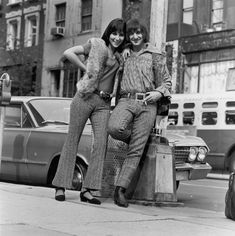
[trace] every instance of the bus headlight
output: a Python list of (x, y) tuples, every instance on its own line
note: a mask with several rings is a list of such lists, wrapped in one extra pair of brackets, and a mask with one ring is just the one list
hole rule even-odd
[(198, 148), (196, 147), (190, 147), (189, 155), (188, 160), (191, 162), (195, 160), (197, 156), (198, 152)]
[(203, 161), (204, 160), (206, 156), (207, 150), (205, 147), (199, 147), (197, 159), (199, 161)]

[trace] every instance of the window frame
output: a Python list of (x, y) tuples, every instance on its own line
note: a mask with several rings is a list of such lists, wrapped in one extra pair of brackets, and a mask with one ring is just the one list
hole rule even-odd
[(193, 110), (184, 110), (182, 113), (182, 121), (183, 125), (194, 125), (195, 119), (195, 111)]
[[(224, 23), (224, 4), (223, 0), (211, 0), (211, 26), (214, 27), (221, 27), (221, 29)], [(221, 19), (219, 19), (215, 21), (215, 14), (216, 16), (215, 12), (219, 12), (220, 10), (221, 14)], [(216, 2), (220, 2), (222, 5), (222, 7), (215, 8), (215, 6), (214, 6)]]
[[(191, 0), (192, 2), (192, 6), (185, 6), (188, 1), (189, 0), (183, 0), (183, 7), (182, 12), (183, 10), (182, 22), (186, 24), (192, 25), (193, 23), (193, 14), (194, 4), (193, 0)], [(190, 22), (187, 21), (185, 16), (187, 15), (185, 14), (188, 14), (191, 13), (191, 17)]]
[[(5, 124), (5, 128), (18, 128), (16, 129), (25, 128), (33, 128), (33, 123), (30, 116), (27, 111), (24, 107), (23, 104), (17, 103), (15, 104), (11, 104), (6, 106)], [(14, 113), (12, 114), (16, 114), (15, 110), (16, 111), (17, 109), (19, 112), (19, 116), (13, 116), (11, 117), (18, 118), (19, 118), (19, 123), (17, 124), (16, 122), (15, 124), (10, 122), (8, 122), (8, 112), (11, 108), (12, 112), (14, 108), (15, 109)], [(27, 125), (25, 126), (26, 123)], [(26, 122), (27, 120), (27, 123)]]
[[(7, 28), (6, 47), (6, 50), (14, 50), (19, 48), (20, 44), (20, 39), (21, 21), (21, 17), (19, 16), (15, 17), (9, 18), (6, 20)], [(16, 31), (18, 31), (13, 33), (16, 33), (16, 37), (15, 35), (13, 40), (11, 33), (12, 35), (13, 24), (14, 26), (13, 22), (16, 22), (17, 27)]]
[[(56, 27), (65, 27), (66, 23), (66, 10), (67, 6), (66, 2), (61, 3), (57, 4), (55, 6), (55, 23)], [(63, 13), (61, 9), (61, 12), (62, 14), (61, 15), (65, 16), (64, 17), (64, 18), (57, 17), (60, 15), (59, 12), (59, 10), (60, 6), (62, 10), (62, 6), (63, 8)]]
[[(87, 13), (88, 12), (84, 12), (84, 1), (88, 1), (86, 0), (81, 0), (81, 32), (85, 32), (93, 30), (92, 29), (92, 19), (93, 13), (92, 15), (93, 11), (92, 13), (93, 7), (93, 0), (89, 0), (91, 3), (91, 7), (89, 12)], [(90, 28), (86, 28), (86, 26), (84, 29), (83, 25), (84, 19), (86, 19), (89, 18), (90, 20)]]
[(15, 5), (23, 3), (22, 2), (22, 0), (8, 0), (8, 1), (7, 5), (12, 6), (10, 5)]
[[(37, 13), (26, 14), (25, 17), (25, 40), (24, 44), (26, 48), (27, 47), (37, 46), (39, 41), (39, 29), (40, 19), (40, 15), (37, 11)], [(34, 17), (36, 18), (36, 33), (34, 34), (35, 36), (35, 44), (31, 43), (33, 42), (32, 38), (33, 32), (32, 34), (32, 27), (30, 25), (31, 25), (30, 21), (31, 22), (30, 18), (31, 18)], [(31, 29), (29, 29), (30, 27), (31, 27)]]
[(201, 125), (206, 126), (208, 126), (217, 125), (219, 116), (218, 117), (218, 112), (214, 110), (211, 111), (207, 110), (205, 112), (204, 110), (201, 114)]

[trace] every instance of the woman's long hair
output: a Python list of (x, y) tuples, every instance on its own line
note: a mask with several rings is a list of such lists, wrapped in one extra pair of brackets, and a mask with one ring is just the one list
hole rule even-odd
[(111, 33), (116, 32), (123, 33), (124, 37), (124, 41), (123, 42), (116, 50), (119, 52), (121, 52), (125, 43), (126, 33), (126, 24), (124, 20), (120, 18), (115, 18), (117, 19), (113, 19), (106, 28), (101, 38), (104, 40), (107, 46), (110, 44), (109, 39)]

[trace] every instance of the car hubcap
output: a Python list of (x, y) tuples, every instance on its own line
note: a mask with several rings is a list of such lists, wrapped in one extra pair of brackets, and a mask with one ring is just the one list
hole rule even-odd
[(77, 166), (76, 165), (74, 172), (74, 174), (72, 182), (72, 188), (76, 190), (81, 190), (82, 186), (83, 179), (83, 175), (81, 169)]

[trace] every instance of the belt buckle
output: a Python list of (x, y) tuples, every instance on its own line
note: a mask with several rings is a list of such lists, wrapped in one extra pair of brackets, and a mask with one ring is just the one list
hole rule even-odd
[(110, 101), (111, 99), (111, 97), (109, 93), (102, 91), (100, 91), (100, 97), (106, 101)]
[(135, 96), (135, 100), (139, 101), (143, 101), (145, 98), (146, 97), (145, 93), (136, 93)]

